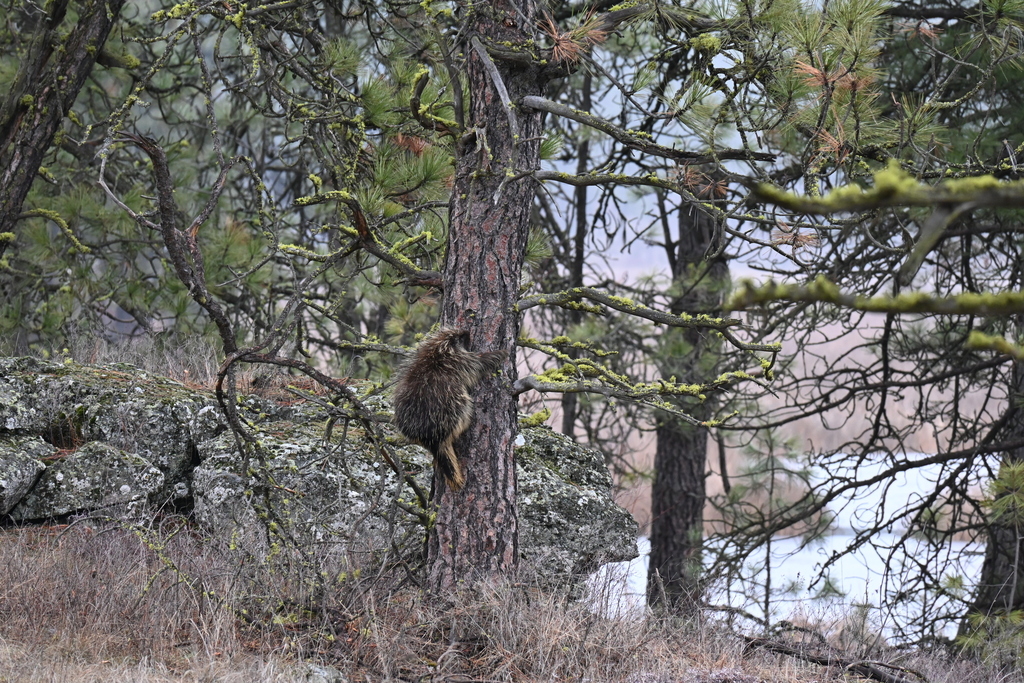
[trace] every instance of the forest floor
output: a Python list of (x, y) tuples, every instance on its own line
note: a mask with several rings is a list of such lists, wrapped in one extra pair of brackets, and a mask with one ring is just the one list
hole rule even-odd
[[(751, 639), (706, 619), (608, 619), (594, 613), (584, 601), (571, 599), (566, 591), (544, 591), (528, 580), (482, 585), (439, 603), (415, 585), (413, 573), (363, 570), (328, 577), (326, 566), (294, 555), (272, 565), (246, 562), (200, 535), (184, 518), (171, 516), (149, 527), (96, 523), (0, 529), (0, 683), (30, 682), (297, 681), (320, 683), (347, 681), (481, 681), (627, 681), (631, 683), (818, 683), (891, 678), (891, 682), (978, 683), (1024, 681), (1020, 674), (952, 656), (889, 647), (875, 639), (865, 643), (788, 640), (797, 656), (752, 646)], [(807, 661), (814, 656), (831, 658), (830, 665)]]

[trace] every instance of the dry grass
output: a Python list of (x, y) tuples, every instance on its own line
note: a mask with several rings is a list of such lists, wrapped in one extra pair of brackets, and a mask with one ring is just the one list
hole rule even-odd
[[(359, 681), (627, 681), (631, 683), (804, 683), (848, 680), (838, 668), (829, 669), (761, 651), (745, 651), (743, 641), (718, 626), (687, 621), (605, 619), (566, 596), (539, 591), (528, 578), (480, 585), (439, 602), (415, 586), (404, 572), (356, 572), (344, 557), (327, 553), (314, 557), (282, 552), (274, 565), (258, 565), (202, 537), (182, 518), (170, 517), (146, 528), (117, 523), (0, 530), (0, 683), (47, 681), (305, 681), (304, 661), (330, 666)], [(932, 683), (1011, 681), (977, 667), (893, 651), (879, 655), (927, 673)]]
[[(273, 680), (277, 664), (246, 651), (240, 640), (234, 618), (199, 588), (200, 581), (190, 585), (169, 569), (136, 533), (119, 527), (99, 528), (82, 524), (77, 526), (15, 529), (0, 534), (0, 681), (101, 681), (235, 680), (226, 676), (227, 671), (268, 673), (236, 680)], [(207, 589), (212, 581), (231, 575), (226, 566), (217, 562), (197, 538), (179, 529), (173, 538), (169, 528), (158, 530), (168, 545), (161, 552), (179, 557), (183, 571), (203, 567)]]
[(209, 387), (215, 381), (219, 364), (220, 353), (216, 347), (200, 336), (173, 337), (157, 340), (147, 337), (129, 338), (118, 341), (110, 341), (91, 335), (72, 335), (65, 347), (56, 351), (55, 356), (71, 358), (81, 363), (98, 365), (116, 363), (127, 363), (152, 373), (168, 377), (196, 387)]
[(749, 681), (824, 681), (821, 670), (765, 656), (744, 656), (740, 641), (708, 628), (668, 627), (653, 622), (607, 620), (592, 613), (583, 604), (533, 588), (531, 582), (502, 582), (466, 591), (441, 604), (397, 574), (348, 571), (331, 581), (310, 581), (344, 560), (337, 557), (306, 558), (303, 568), (294, 556), (273, 566), (256, 566), (197, 535), (182, 518), (169, 517), (159, 526), (143, 528), (122, 524), (10, 529), (0, 532), (0, 681), (302, 681), (302, 661), (325, 663), (362, 680), (417, 680), (427, 675), (508, 681), (573, 680), (610, 681), (713, 681), (715, 672), (729, 671), (751, 677)]
[(15, 683), (156, 683), (203, 682), (242, 683), (296, 680), (294, 666), (286, 662), (246, 655), (186, 661), (175, 664), (149, 658), (116, 660), (99, 660), (87, 654), (79, 658), (54, 656), (49, 652), (0, 641), (0, 681)]

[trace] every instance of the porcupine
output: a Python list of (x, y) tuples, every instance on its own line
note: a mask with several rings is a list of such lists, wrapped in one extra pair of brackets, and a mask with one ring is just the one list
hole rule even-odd
[(470, 426), (474, 411), (474, 403), (470, 392), (486, 377), (497, 370), (508, 356), (505, 351), (472, 352), (468, 349), (469, 333), (459, 329), (442, 329), (425, 338), (420, 344), (413, 359), (402, 371), (394, 393), (394, 419), (398, 430), (411, 441), (425, 447), (433, 454), (435, 469), (455, 491), (465, 485), (465, 478), (453, 446), (454, 441)]

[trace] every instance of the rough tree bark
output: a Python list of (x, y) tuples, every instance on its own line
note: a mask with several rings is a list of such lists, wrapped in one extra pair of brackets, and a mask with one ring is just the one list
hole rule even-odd
[(652, 488), (652, 510), (650, 568), (648, 586), (648, 601), (651, 606), (662, 606), (674, 613), (689, 613), (695, 610), (700, 596), (699, 583), (703, 534), (703, 510), (705, 502), (705, 470), (708, 433), (706, 429), (669, 419), (660, 420), (656, 429), (655, 479)]
[[(985, 556), (973, 604), (961, 624), (960, 633), (964, 635), (975, 629), (970, 622), (970, 615), (978, 614), (986, 616), (1006, 615), (1013, 611), (1024, 610), (1024, 522), (1017, 513), (1003, 520), (994, 520), (989, 525)], [(1024, 364), (1019, 362), (1014, 365), (1012, 390), (1005, 439), (1014, 443), (1024, 437), (1024, 373)], [(1007, 452), (1003, 464), (1024, 463), (1024, 448), (1016, 448)]]
[[(656, 432), (655, 472), (652, 490), (651, 548), (648, 587), (648, 604), (663, 607), (674, 613), (685, 614), (695, 611), (701, 597), (700, 576), (708, 430), (675, 420), (666, 414), (659, 417)], [(714, 221), (706, 214), (686, 206), (680, 209), (678, 240), (674, 244), (666, 238), (674, 284), (680, 293), (670, 308), (675, 314), (713, 311), (721, 305), (729, 278), (727, 262), (720, 257), (706, 263), (704, 256), (714, 237)], [(687, 329), (666, 331), (665, 335), (681, 335), (686, 353), (663, 358), (660, 363), (663, 376), (675, 376), (682, 382), (703, 383), (714, 377), (719, 340), (705, 331)], [(710, 397), (704, 404), (686, 407), (687, 412), (699, 419), (710, 419), (714, 400)]]
[(508, 349), (509, 358), (500, 376), (484, 381), (475, 394), (476, 414), (473, 424), (455, 445), (468, 481), (462, 491), (451, 491), (441, 480), (435, 483), (436, 520), (428, 535), (428, 586), (439, 592), (449, 591), (461, 583), (512, 570), (518, 559), (518, 530), (515, 497), (517, 486), (513, 446), (517, 430), (516, 401), (509, 388), (516, 378), (515, 345), (521, 324), (513, 307), (518, 298), (534, 190), (528, 179), (516, 177), (539, 167), (540, 113), (523, 107), (508, 107), (526, 95), (542, 93), (542, 79), (537, 66), (487, 58), (484, 43), (517, 45), (536, 38), (536, 3), (532, 0), (498, 0), (462, 7), (463, 16), (470, 17), (467, 35), (475, 38), (460, 48), (469, 57), (466, 72), (470, 97), (457, 156), (446, 261), (443, 271), (444, 296), (440, 325), (469, 330), (472, 350)]
[[(89, 0), (78, 3), (79, 21), (63, 41), (59, 40), (58, 30), (64, 18), (68, 2), (53, 2), (47, 19), (38, 28), (27, 57), (0, 113), (0, 235), (10, 234), (21, 213), (23, 204), (51, 142), (91, 71), (124, 4), (124, 0)], [(0, 258), (12, 239), (0, 239)]]

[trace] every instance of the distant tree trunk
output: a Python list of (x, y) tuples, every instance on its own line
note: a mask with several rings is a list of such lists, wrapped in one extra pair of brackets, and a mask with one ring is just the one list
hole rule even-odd
[[(50, 13), (43, 25), (38, 28), (28, 55), (0, 112), (0, 234), (11, 233), (46, 152), (62, 122), (88, 77), (124, 4), (124, 0), (88, 0), (77, 4), (79, 22), (61, 42), (58, 30), (65, 16), (68, 3), (64, 0), (50, 4)], [(5, 252), (11, 240), (0, 238), (0, 258)]]
[[(529, 180), (512, 178), (539, 167), (540, 114), (523, 106), (512, 109), (519, 131), (510, 130), (510, 110), (502, 100), (483, 59), (471, 44), (461, 47), (468, 56), (467, 80), (470, 97), (465, 126), (468, 134), (460, 140), (452, 200), (447, 256), (443, 271), (444, 293), (440, 324), (469, 330), (473, 350), (507, 349), (510, 355), (500, 378), (486, 379), (475, 393), (476, 417), (471, 427), (455, 446), (468, 479), (462, 491), (452, 491), (441, 481), (435, 482), (436, 520), (428, 535), (428, 585), (435, 591), (449, 591), (460, 583), (511, 570), (518, 560), (517, 485), (513, 446), (517, 430), (516, 400), (509, 390), (516, 378), (515, 347), (521, 325), (513, 307), (518, 299), (534, 191)], [(532, 0), (501, 0), (473, 5), (468, 35), (480, 35), (497, 44), (517, 44), (536, 38), (536, 6)], [(512, 101), (542, 92), (542, 83), (536, 67), (493, 60)]]
[(651, 552), (649, 565), (648, 600), (652, 606), (663, 606), (675, 613), (691, 613), (700, 597), (699, 583), (703, 534), (703, 510), (705, 502), (705, 475), (707, 430), (672, 420), (659, 421), (656, 431), (655, 477), (652, 492)]
[[(648, 583), (648, 602), (653, 606), (661, 606), (674, 613), (685, 614), (694, 611), (701, 598), (700, 574), (703, 537), (703, 510), (705, 503), (705, 476), (708, 430), (675, 419), (667, 413), (658, 416), (654, 479), (652, 490), (651, 548)], [(714, 238), (714, 220), (694, 208), (684, 206), (680, 210), (678, 240), (672, 243), (666, 230), (666, 246), (678, 295), (671, 308), (674, 314), (712, 311), (720, 307), (728, 284), (728, 266), (723, 258), (704, 262), (704, 256)], [(708, 381), (716, 376), (719, 340), (706, 332), (695, 330), (666, 330), (659, 365), (663, 376), (676, 376), (680, 382), (696, 383)], [(704, 404), (686, 406), (687, 412), (699, 420), (711, 417), (715, 400), (710, 396)]]
[[(575, 188), (574, 196), (575, 212), (575, 231), (573, 235), (573, 249), (568, 288), (582, 287), (584, 283), (584, 269), (586, 253), (586, 241), (588, 230), (588, 188), (584, 183)], [(564, 393), (561, 400), (562, 414), (562, 433), (571, 438), (575, 438), (575, 424), (578, 411), (578, 397), (576, 393)], [(580, 107), (583, 111), (592, 111), (592, 77), (589, 72), (584, 74), (582, 87), (580, 89), (581, 98)], [(590, 144), (589, 139), (584, 139), (579, 146), (576, 173), (581, 176), (587, 172), (591, 161), (589, 152)], [(580, 311), (568, 311), (568, 321), (570, 326), (579, 324), (582, 320)], [(579, 352), (575, 349), (568, 349), (569, 358), (578, 358)]]
[[(993, 521), (989, 526), (985, 556), (975, 598), (968, 615), (979, 614), (986, 616), (1006, 615), (1015, 610), (1024, 610), (1024, 521), (1018, 512), (1015, 518)], [(1024, 407), (1020, 404), (1024, 397), (1024, 364), (1017, 362), (1013, 371), (1013, 385), (1010, 400), (1008, 428), (1005, 437), (1009, 442), (1024, 438)], [(1024, 464), (1024, 447), (1008, 451), (1003, 461), (1004, 465), (1011, 463)], [(973, 629), (966, 618), (961, 623), (960, 633), (964, 634)]]

